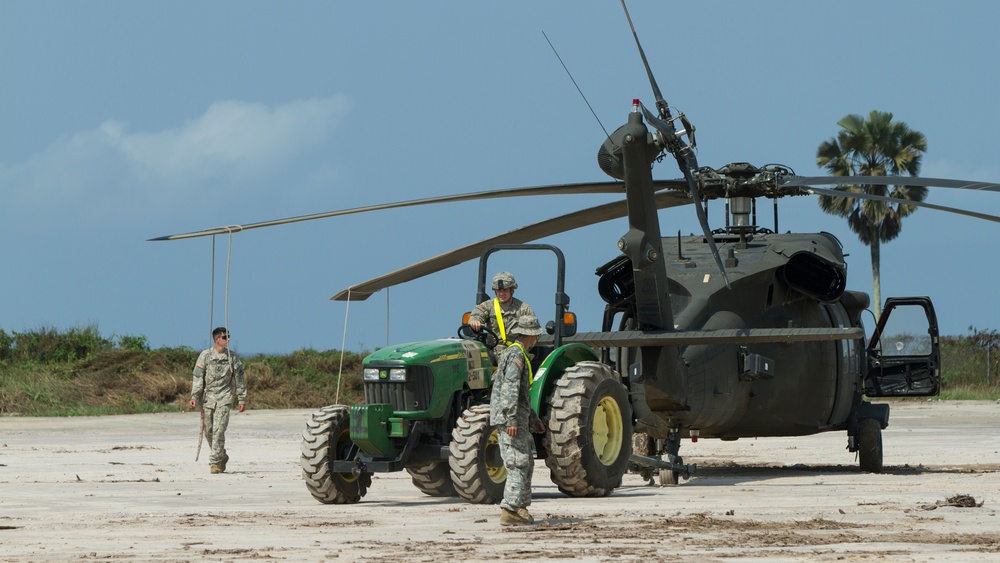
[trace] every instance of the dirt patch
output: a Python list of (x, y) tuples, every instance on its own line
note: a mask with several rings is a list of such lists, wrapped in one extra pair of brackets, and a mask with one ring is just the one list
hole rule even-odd
[(65, 419), (1, 419), (5, 435), (0, 451), (0, 539), (4, 546), (1, 561), (52, 561), (106, 559), (165, 561), (224, 561), (243, 560), (496, 561), (516, 558), (534, 561), (730, 561), (737, 559), (832, 561), (995, 561), (1000, 548), (996, 495), (1000, 487), (1000, 441), (994, 427), (1000, 407), (993, 403), (917, 403), (893, 406), (893, 424), (884, 433), (886, 472), (870, 475), (859, 470), (842, 433), (728, 442), (705, 440), (681, 445), (685, 461), (699, 466), (692, 478), (675, 487), (650, 486), (637, 474), (627, 474), (622, 487), (606, 498), (570, 498), (557, 491), (541, 461), (536, 465), (533, 504), (536, 526), (499, 527), (497, 506), (471, 505), (452, 498), (433, 498), (416, 491), (406, 473), (377, 474), (368, 495), (355, 505), (321, 505), (307, 493), (298, 464), (300, 435), (310, 411), (253, 411), (232, 418), (227, 446), (232, 459), (227, 474), (210, 475), (207, 463), (195, 463), (197, 413)]

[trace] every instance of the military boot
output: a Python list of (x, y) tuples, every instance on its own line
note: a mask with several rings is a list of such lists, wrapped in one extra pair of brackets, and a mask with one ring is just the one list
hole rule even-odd
[(527, 525), (532, 523), (525, 519), (517, 512), (511, 511), (506, 508), (501, 508), (500, 522), (502, 526)]
[(224, 454), (223, 458), (221, 460), (218, 465), (218, 466), (221, 471), (219, 472), (225, 472), (226, 470), (226, 465), (230, 458), (229, 458), (228, 454)]
[(534, 524), (534, 519), (525, 507), (522, 507), (517, 510), (517, 515), (523, 519), (529, 524)]
[(218, 474), (223, 473), (223, 469), (221, 468), (217, 465), (211, 465), (210, 468), (210, 473), (213, 474)]

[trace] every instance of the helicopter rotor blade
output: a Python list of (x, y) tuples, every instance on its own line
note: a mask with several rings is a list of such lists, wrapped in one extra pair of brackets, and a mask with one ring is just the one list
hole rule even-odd
[(1000, 192), (1000, 184), (994, 183), (925, 177), (897, 176), (833, 176), (813, 177), (791, 176), (781, 182), (781, 187), (809, 187), (816, 184), (825, 185), (900, 185), (947, 188)]
[(980, 219), (996, 222), (1000, 222), (1000, 217), (992, 215), (971, 211), (928, 203), (889, 197), (872, 194), (831, 190), (813, 187), (805, 187), (807, 192), (834, 197), (865, 199), (922, 207), (963, 215)]
[[(713, 238), (706, 214), (693, 177), (692, 172), (698, 169), (697, 159), (692, 150), (677, 134), (672, 121), (669, 108), (656, 82), (624, 0), (620, 0), (649, 80), (654, 95), (658, 116), (654, 116), (648, 109), (642, 106), (644, 117), (663, 137), (667, 150), (675, 157), (687, 183), (688, 190), (695, 205), (696, 214), (716, 263), (727, 288), (732, 288), (718, 249)], [(684, 120), (689, 128), (688, 133), (693, 142), (693, 128)]]
[[(636, 34), (636, 42), (650, 76), (660, 115), (656, 116), (640, 103), (644, 118), (652, 126), (661, 134), (666, 145), (665, 149), (674, 156), (680, 169), (684, 176), (689, 193), (695, 205), (696, 214), (717, 266), (728, 289), (732, 287), (710, 228), (705, 210), (702, 204), (692, 172), (698, 169), (697, 159), (692, 150), (677, 134), (670, 117), (669, 107), (660, 95)], [(635, 31), (633, 26), (633, 35)]]
[(645, 68), (654, 96), (657, 108), (662, 116), (666, 103), (656, 82), (645, 54), (640, 42), (626, 5), (624, 0), (621, 0), (621, 4), (625, 13), (637, 47)]
[[(311, 220), (396, 208), (443, 203), (514, 197), (548, 195), (613, 194), (624, 194), (624, 184), (620, 182), (598, 182), (592, 183), (565, 184), (512, 189), (494, 190), (428, 198), (360, 207), (248, 224), (217, 227), (193, 232), (163, 236), (147, 240), (152, 241), (176, 240), (233, 233), (258, 228), (275, 226)], [(671, 189), (684, 189), (684, 183), (680, 181), (658, 181), (654, 183), (656, 190)]]
[[(498, 243), (523, 243), (613, 219), (624, 217), (627, 213), (627, 203), (623, 200), (585, 209), (519, 228), (442, 254), (352, 286), (334, 295), (330, 300), (341, 301), (356, 301), (365, 300), (377, 291), (431, 274), (479, 257), (486, 248)], [(658, 210), (692, 203), (685, 192), (663, 192), (655, 196)]]

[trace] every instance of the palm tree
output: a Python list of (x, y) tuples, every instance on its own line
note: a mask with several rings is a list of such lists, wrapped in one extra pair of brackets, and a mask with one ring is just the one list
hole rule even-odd
[[(822, 143), (817, 150), (817, 164), (834, 175), (895, 176), (918, 174), (922, 155), (926, 150), (926, 139), (922, 133), (910, 129), (906, 123), (893, 120), (893, 113), (872, 110), (866, 118), (853, 114), (845, 117), (838, 122), (841, 130), (836, 137)], [(880, 244), (897, 238), (902, 228), (902, 219), (917, 210), (916, 206), (845, 197), (820, 196), (819, 204), (824, 212), (847, 218), (850, 229), (857, 234), (861, 242), (870, 247), (873, 279), (873, 297), (876, 319), (881, 315), (880, 277)], [(836, 188), (846, 193), (864, 193), (892, 197), (897, 199), (921, 202), (927, 197), (926, 187), (895, 185), (855, 185)]]

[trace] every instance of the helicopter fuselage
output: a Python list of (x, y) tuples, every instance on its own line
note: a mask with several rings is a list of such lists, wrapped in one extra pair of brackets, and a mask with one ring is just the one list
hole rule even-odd
[[(860, 312), (868, 305), (867, 294), (845, 291), (845, 265), (839, 241), (831, 234), (766, 234), (749, 238), (729, 237), (716, 240), (724, 258), (731, 288), (726, 287), (703, 236), (662, 238), (664, 254), (661, 264), (669, 280), (669, 295), (675, 331), (704, 331), (770, 329), (780, 338), (781, 331), (788, 331), (788, 341), (741, 344), (698, 344), (679, 347), (676, 356), (664, 354), (656, 346), (618, 349), (618, 370), (627, 375), (632, 392), (645, 397), (636, 408), (638, 427), (654, 436), (674, 426), (704, 437), (726, 438), (801, 435), (844, 428), (858, 399), (866, 362), (863, 338), (801, 342), (794, 337), (805, 328), (861, 328)], [(603, 292), (608, 303), (604, 330), (635, 328), (635, 295), (629, 292), (631, 270), (624, 255), (603, 269), (602, 288), (617, 287), (617, 292)]]

